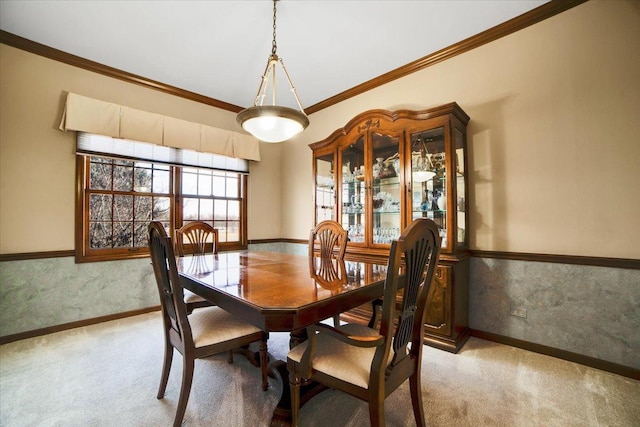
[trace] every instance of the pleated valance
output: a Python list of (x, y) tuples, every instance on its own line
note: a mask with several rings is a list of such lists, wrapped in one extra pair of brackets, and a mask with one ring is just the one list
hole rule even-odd
[(119, 138), (145, 142), (164, 146), (217, 154), (229, 157), (260, 161), (259, 141), (254, 136), (217, 128), (203, 124), (183, 120), (98, 100), (72, 93), (68, 93), (64, 111), (59, 129), (64, 131), (73, 130)]

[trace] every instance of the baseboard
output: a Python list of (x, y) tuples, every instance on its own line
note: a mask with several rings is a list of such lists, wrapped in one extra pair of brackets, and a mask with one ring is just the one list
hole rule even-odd
[(502, 344), (508, 345), (530, 351), (573, 362), (626, 377), (636, 380), (640, 380), (640, 370), (630, 367), (564, 350), (546, 346), (488, 332), (471, 329), (471, 336)]
[(138, 315), (160, 310), (160, 305), (146, 308), (119, 313), (88, 319), (53, 326), (19, 333), (0, 337), (0, 345), (6, 344), (12, 342), (25, 339), (49, 334), (62, 331), (100, 323)]

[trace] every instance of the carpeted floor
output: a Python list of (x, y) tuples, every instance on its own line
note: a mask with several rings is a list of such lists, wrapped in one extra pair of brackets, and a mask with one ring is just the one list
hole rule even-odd
[[(171, 426), (174, 417), (181, 374), (181, 356), (175, 356), (166, 397), (162, 400), (155, 399), (160, 375), (163, 348), (160, 312), (146, 314), (7, 344), (0, 347), (0, 426)], [(423, 364), (423, 396), (428, 426), (640, 426), (640, 382), (566, 361), (471, 337), (457, 356), (425, 346)], [(241, 356), (236, 356), (233, 366), (226, 363), (226, 354), (196, 361), (193, 386), (183, 425), (190, 426), (255, 427), (266, 426), (280, 394), (280, 386), (271, 378), (269, 391), (260, 390), (260, 372)], [(367, 403), (329, 389), (311, 400), (301, 411), (301, 426), (312, 427), (369, 426)], [(386, 400), (386, 422), (390, 427), (414, 425), (408, 387), (406, 383)], [(274, 357), (285, 358), (288, 346), (288, 334), (271, 334), (269, 351)]]

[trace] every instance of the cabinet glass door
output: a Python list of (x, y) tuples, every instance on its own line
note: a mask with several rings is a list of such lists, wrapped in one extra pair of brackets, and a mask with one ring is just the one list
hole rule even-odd
[(412, 220), (423, 217), (432, 219), (439, 226), (442, 239), (442, 248), (447, 247), (447, 210), (446, 177), (445, 146), (445, 130), (444, 127), (411, 133), (411, 160)]
[(372, 242), (375, 246), (380, 244), (388, 245), (400, 236), (401, 228), (401, 190), (399, 149), (400, 135), (391, 135), (374, 131), (371, 135), (372, 153), (372, 184), (371, 188), (372, 204)]
[(364, 155), (365, 141), (364, 136), (361, 135), (354, 143), (344, 147), (340, 150), (341, 174), (342, 178), (340, 199), (341, 207), (340, 222), (343, 227), (348, 231), (349, 243), (365, 243), (366, 221), (365, 209), (366, 203)]
[(464, 134), (459, 130), (455, 128), (454, 135), (455, 162), (456, 174), (456, 191), (457, 197), (456, 202), (457, 224), (457, 237), (456, 241), (458, 246), (467, 246), (466, 241), (466, 227), (467, 223), (466, 210), (466, 185), (465, 176), (466, 176), (464, 160), (466, 155), (465, 153)]
[(322, 221), (335, 219), (335, 176), (333, 168), (333, 163), (334, 157), (332, 153), (321, 156), (315, 158), (315, 212), (316, 224)]

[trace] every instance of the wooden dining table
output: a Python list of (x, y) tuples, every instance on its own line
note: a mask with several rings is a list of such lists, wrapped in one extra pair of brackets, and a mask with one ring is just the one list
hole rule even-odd
[[(306, 327), (382, 297), (386, 273), (386, 261), (374, 262), (344, 261), (343, 268), (345, 276), (343, 281), (322, 281), (313, 273), (317, 261), (306, 256), (272, 252), (238, 251), (207, 255), (178, 257), (177, 264), (183, 287), (268, 332), (291, 332), (291, 347), (304, 339)], [(290, 408), (288, 380), (285, 360), (271, 363), (272, 373), (277, 380), (282, 381), (282, 395), (271, 420), (271, 425), (289, 425)], [(318, 391), (310, 385), (306, 390), (308, 397), (300, 399), (302, 404)]]

